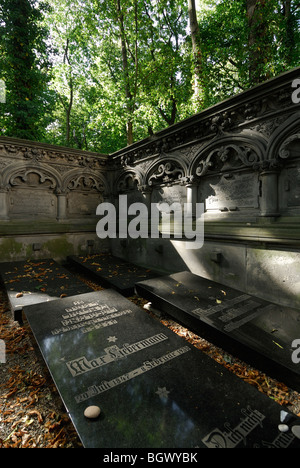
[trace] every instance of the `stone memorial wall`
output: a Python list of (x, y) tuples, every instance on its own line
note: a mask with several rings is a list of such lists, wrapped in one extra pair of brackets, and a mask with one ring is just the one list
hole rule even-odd
[(266, 299), (290, 306), (300, 307), (300, 227), (299, 223), (300, 203), (300, 107), (292, 98), (294, 91), (293, 83), (300, 75), (298, 68), (245, 92), (112, 155), (115, 168), (114, 197), (128, 193), (131, 199), (143, 199), (146, 204), (166, 202), (192, 203), (193, 215), (197, 203), (204, 203), (204, 246), (200, 249), (185, 249), (185, 239), (174, 238), (170, 229), (169, 238), (149, 239), (129, 239), (125, 242), (112, 239), (113, 253), (120, 257), (128, 258), (149, 266), (172, 272), (188, 269), (194, 273)]
[(102, 248), (96, 235), (96, 208), (104, 199), (110, 191), (105, 173), (107, 169), (106, 156), (21, 140), (0, 137), (0, 261), (19, 260), (32, 257), (36, 258), (51, 257), (62, 259), (73, 253), (88, 253), (93, 249), (98, 250)]
[[(275, 302), (292, 307), (300, 307), (299, 285), (300, 245), (299, 215), (300, 211), (300, 104), (292, 97), (296, 95), (294, 83), (300, 78), (300, 67), (229, 99), (111, 155), (103, 155), (8, 138), (0, 138), (0, 257), (2, 261), (22, 260), (30, 257), (64, 259), (69, 255), (97, 253), (109, 248), (115, 256), (166, 273), (187, 270), (204, 277)], [(100, 239), (96, 233), (96, 207), (103, 201), (112, 202), (118, 211), (119, 195), (127, 195), (127, 203), (143, 202), (149, 210), (152, 204), (176, 203), (179, 208), (188, 203), (196, 225), (196, 204), (204, 205), (204, 246), (187, 249), (185, 234), (175, 236), (175, 225), (160, 225), (161, 236), (135, 239), (129, 237)]]

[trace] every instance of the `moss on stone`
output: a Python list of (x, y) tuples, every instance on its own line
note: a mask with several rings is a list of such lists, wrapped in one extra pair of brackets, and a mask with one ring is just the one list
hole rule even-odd
[(67, 240), (65, 236), (58, 238), (48, 241), (47, 242), (43, 244), (43, 250), (45, 250), (49, 251), (50, 256), (53, 257), (65, 257), (74, 253), (74, 246), (69, 242)]
[(16, 241), (12, 238), (6, 238), (1, 240), (0, 243), (0, 257), (1, 259), (5, 259), (9, 257), (13, 258), (17, 255), (21, 253), (23, 249), (23, 244), (20, 243)]

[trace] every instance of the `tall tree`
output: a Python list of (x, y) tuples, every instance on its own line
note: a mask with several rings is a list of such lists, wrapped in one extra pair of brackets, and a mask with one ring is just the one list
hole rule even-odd
[(269, 0), (247, 0), (247, 12), (249, 35), (248, 43), (249, 51), (249, 65), (250, 83), (255, 84), (260, 82), (267, 78), (264, 70), (265, 65), (269, 58), (270, 45), (270, 41), (268, 25), (267, 6)]
[(89, 94), (89, 88), (94, 84), (91, 75), (91, 68), (97, 52), (93, 49), (93, 31), (89, 31), (89, 26), (83, 19), (83, 5), (67, 0), (62, 3), (57, 0), (49, 0), (51, 9), (46, 18), (50, 33), (51, 40), (54, 45), (54, 52), (52, 57), (53, 65), (53, 77), (51, 86), (56, 97), (56, 107), (52, 124), (48, 129), (49, 138), (56, 143), (68, 146), (89, 149), (87, 142), (88, 123), (90, 119), (91, 106), (87, 106), (86, 98)]
[(287, 66), (293, 66), (299, 64), (299, 59), (300, 49), (299, 51), (300, 41), (299, 21), (300, 19), (300, 6), (299, 2), (291, 0), (282, 0), (283, 32), (282, 36), (282, 40), (283, 56)]
[(146, 54), (143, 62), (142, 85), (145, 101), (152, 106), (164, 125), (173, 125), (178, 119), (186, 117), (190, 110), (188, 104), (193, 92), (191, 84), (192, 78), (191, 60), (189, 46), (186, 33), (188, 21), (187, 17), (188, 13), (186, 0), (182, 1), (162, 0), (157, 3), (145, 0), (144, 5), (147, 21), (147, 42), (145, 42), (145, 50)]
[(194, 78), (195, 82), (194, 89), (196, 100), (201, 105), (200, 91), (203, 73), (202, 66), (201, 38), (197, 15), (196, 4), (196, 0), (188, 0), (189, 21), (190, 25), (192, 45), (193, 58), (194, 68)]
[(127, 144), (129, 145), (133, 143), (133, 116), (135, 108), (136, 93), (137, 89), (138, 69), (138, 50), (137, 43), (138, 19), (137, 0), (133, 0), (132, 10), (133, 8), (133, 23), (132, 27), (133, 31), (133, 47), (132, 59), (134, 63), (134, 71), (133, 82), (131, 82), (130, 75), (129, 57), (128, 57), (130, 45), (125, 25), (124, 15), (127, 7), (126, 2), (120, 0), (116, 0), (117, 23), (118, 23), (121, 46), (124, 88), (126, 101), (127, 119), (126, 127), (127, 135)]
[(30, 0), (1, 0), (0, 7), (2, 21), (0, 33), (2, 37), (2, 78), (6, 85), (6, 101), (1, 120), (2, 126), (5, 130), (5, 134), (16, 137), (38, 140), (44, 138), (45, 116), (50, 105), (47, 85), (49, 78), (48, 72), (50, 65), (47, 58), (46, 31), (40, 24), (43, 15), (41, 9)]
[[(51, 31), (51, 40), (58, 52), (52, 57), (54, 68), (52, 87), (56, 94), (56, 108), (52, 123), (47, 128), (48, 141), (80, 148), (110, 153), (133, 142), (141, 139), (191, 115), (195, 112), (240, 92), (265, 79), (297, 65), (299, 58), (295, 48), (299, 40), (296, 15), (297, 0), (247, 0), (196, 0), (200, 7), (195, 18), (196, 1), (190, 0), (190, 10), (195, 15), (190, 23), (193, 34), (188, 31), (189, 12), (187, 0), (86, 0), (82, 3), (71, 0), (48, 0), (53, 7), (51, 14), (47, 16), (47, 26)], [(197, 58), (201, 106), (195, 104), (193, 86), (196, 63), (193, 58)]]

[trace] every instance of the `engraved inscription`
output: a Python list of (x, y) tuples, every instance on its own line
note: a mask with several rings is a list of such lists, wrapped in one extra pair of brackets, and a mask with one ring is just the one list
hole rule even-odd
[(202, 319), (203, 317), (207, 318), (211, 315), (229, 308), (230, 307), (236, 304), (238, 304), (245, 301), (251, 297), (247, 295), (242, 295), (235, 298), (227, 301), (214, 307), (208, 309), (204, 309), (198, 308), (194, 310), (193, 311), (194, 314), (199, 315)]
[(98, 194), (88, 193), (89, 194), (75, 192), (71, 192), (68, 196), (68, 211), (69, 215), (95, 215), (97, 206), (101, 203), (103, 197)]
[(243, 325), (255, 318), (262, 313), (267, 312), (273, 309), (273, 306), (271, 305), (264, 308), (261, 308), (251, 314), (236, 322), (232, 322), (224, 326), (224, 331), (231, 331), (241, 327)]
[(103, 366), (111, 362), (127, 357), (127, 356), (147, 348), (165, 340), (167, 340), (167, 336), (161, 333), (132, 344), (124, 344), (122, 349), (115, 345), (105, 349), (104, 348), (105, 354), (89, 361), (85, 356), (73, 360), (66, 363), (67, 366), (73, 377), (74, 377)]
[(228, 424), (226, 424), (226, 432), (216, 428), (201, 441), (208, 447), (211, 448), (234, 448), (242, 442), (246, 440), (247, 437), (258, 425), (262, 427), (262, 423), (265, 418), (263, 414), (256, 410), (252, 411), (249, 407), (247, 410), (241, 410), (245, 417), (238, 426), (233, 429), (230, 428)]
[(259, 204), (259, 198), (258, 179), (252, 174), (243, 174), (236, 176), (229, 178), (222, 176), (221, 179), (215, 177), (204, 190), (206, 210), (225, 210), (234, 211), (239, 208), (258, 208)]
[[(224, 331), (229, 332), (241, 327), (243, 325), (247, 323), (262, 313), (272, 310), (273, 306), (269, 305), (265, 307), (261, 307), (261, 304), (253, 300), (248, 300), (252, 298), (247, 295), (243, 295), (227, 301), (214, 307), (207, 309), (207, 310), (199, 308), (193, 310), (193, 314), (197, 315), (208, 323), (214, 324), (213, 323), (210, 317), (218, 312), (227, 311), (216, 318), (226, 324), (223, 328)], [(255, 311), (252, 313), (248, 314), (248, 312)], [(245, 302), (245, 305), (240, 303)], [(233, 307), (237, 305), (239, 307)], [(248, 315), (241, 317), (246, 314)]]
[(234, 308), (228, 310), (226, 314), (220, 316), (219, 319), (220, 320), (224, 322), (228, 322), (244, 314), (260, 306), (260, 304), (254, 301), (250, 301), (244, 305), (239, 307), (238, 309), (234, 309)]
[(162, 203), (166, 203), (171, 206), (172, 204), (177, 203), (181, 204), (183, 207), (183, 203), (187, 202), (186, 201), (186, 191), (185, 187), (180, 186), (176, 185), (177, 186), (165, 187), (161, 187), (158, 189), (153, 190), (152, 197), (151, 199), (152, 203), (156, 203), (159, 205)]
[(169, 361), (174, 359), (187, 352), (190, 351), (190, 347), (185, 346), (178, 349), (168, 353), (160, 357), (144, 362), (143, 365), (131, 371), (109, 381), (103, 381), (98, 385), (94, 385), (90, 387), (84, 392), (76, 396), (75, 397), (75, 401), (79, 403), (88, 399), (96, 395), (100, 394), (109, 390), (140, 375), (151, 370), (152, 369), (164, 364)]
[(94, 301), (89, 303), (85, 303), (82, 301), (73, 302), (73, 306), (65, 309), (66, 313), (62, 315), (61, 326), (56, 328), (51, 331), (52, 335), (56, 335), (78, 329), (80, 329), (82, 333), (87, 333), (92, 330), (117, 324), (116, 318), (132, 313), (132, 309), (127, 309), (119, 312), (117, 309), (106, 304), (101, 304), (100, 301)]
[(12, 193), (10, 199), (9, 210), (11, 215), (20, 216), (22, 215), (28, 217), (44, 216), (55, 217), (57, 210), (57, 203), (56, 196), (52, 194), (45, 191), (39, 191), (19, 190)]

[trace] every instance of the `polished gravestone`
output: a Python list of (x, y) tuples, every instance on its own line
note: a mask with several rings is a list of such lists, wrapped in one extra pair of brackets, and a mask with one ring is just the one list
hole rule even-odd
[(91, 288), (77, 278), (67, 270), (51, 259), (45, 259), (41, 260), (31, 260), (25, 261), (0, 263), (0, 275), (5, 286), (12, 312), (15, 320), (22, 321), (22, 311), (24, 306), (37, 303), (48, 302), (66, 296), (72, 296), (83, 293), (92, 292)]
[[(271, 303), (185, 271), (171, 275), (142, 282), (136, 284), (136, 292), (142, 297), (151, 301), (152, 305), (184, 324), (194, 331), (223, 346), (229, 346), (231, 352), (241, 353), (243, 358), (254, 360), (256, 365), (264, 366), (264, 370), (275, 374), (276, 378), (287, 378), (287, 383), (299, 390), (300, 386), (300, 366), (299, 362), (300, 352), (296, 350), (300, 348), (300, 311)], [(299, 340), (298, 346), (294, 340)]]
[(101, 253), (96, 255), (86, 256), (69, 256), (68, 261), (74, 266), (91, 275), (99, 281), (103, 286), (112, 288), (126, 296), (131, 296), (134, 292), (134, 287), (136, 282), (152, 278), (158, 276), (158, 274), (152, 270), (144, 268), (123, 260), (107, 253)]
[[(300, 448), (300, 440), (293, 435), (293, 427), (300, 426), (300, 419), (293, 415), (289, 425), (289, 431), (284, 433), (278, 429), (282, 407), (236, 376), (173, 332), (132, 302), (114, 290), (110, 289), (28, 307), (24, 311), (36, 341), (72, 421), (85, 448), (190, 448), (194, 449), (219, 447), (230, 448), (257, 447)], [(95, 419), (86, 418), (86, 414), (94, 410), (101, 409), (100, 415)]]

